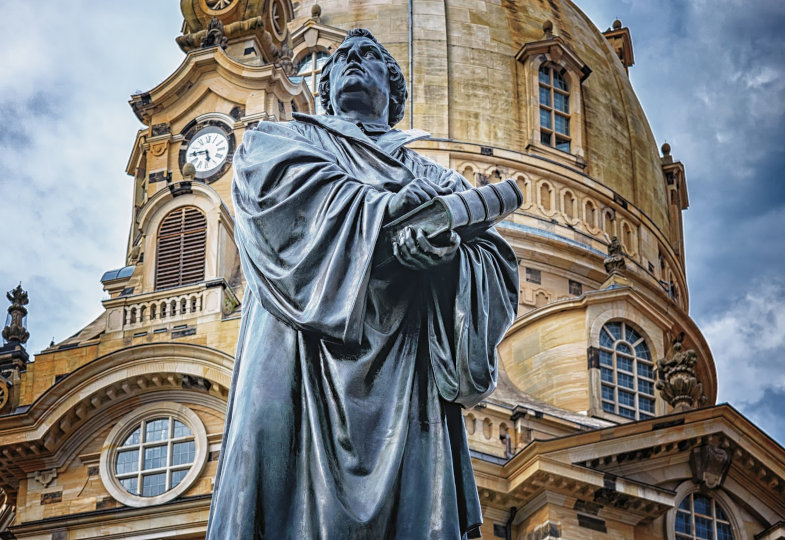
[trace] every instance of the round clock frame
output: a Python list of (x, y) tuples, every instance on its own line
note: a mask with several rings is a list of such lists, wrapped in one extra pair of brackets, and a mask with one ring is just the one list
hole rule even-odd
[(200, 7), (203, 9), (201, 10), (211, 16), (225, 15), (234, 10), (239, 4), (239, 0), (199, 0)]
[(192, 143), (196, 141), (200, 136), (211, 133), (218, 133), (223, 135), (227, 139), (228, 148), (223, 161), (220, 165), (214, 168), (201, 171), (197, 170), (195, 178), (206, 183), (211, 183), (217, 180), (227, 172), (231, 166), (233, 156), (236, 146), (236, 142), (234, 134), (229, 126), (218, 120), (203, 120), (205, 121), (190, 123), (183, 131), (183, 139), (181, 143), (178, 161), (179, 167), (181, 171), (187, 160), (188, 151)]

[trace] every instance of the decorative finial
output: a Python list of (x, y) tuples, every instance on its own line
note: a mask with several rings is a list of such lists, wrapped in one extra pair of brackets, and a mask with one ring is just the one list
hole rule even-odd
[(621, 244), (616, 236), (612, 236), (611, 241), (608, 246), (608, 256), (604, 261), (605, 269), (609, 276), (616, 275), (624, 275), (626, 272), (626, 265)]
[(28, 296), (27, 292), (23, 290), (20, 283), (17, 287), (7, 293), (7, 299), (11, 302), (11, 306), (8, 308), (8, 312), (11, 316), (11, 323), (3, 329), (2, 336), (8, 342), (16, 342), (22, 344), (28, 340), (29, 334), (24, 325), (23, 319), (27, 314), (27, 310), (24, 306), (28, 304)]
[(282, 69), (287, 76), (292, 77), (296, 76), (296, 69), (293, 63), (293, 52), (287, 40), (282, 43), (279, 52), (279, 56), (276, 65)]
[(612, 24), (612, 27), (614, 30), (618, 30), (622, 28), (622, 24), (620, 20), (619, 19), (615, 19)]
[(317, 22), (319, 22), (321, 16), (322, 10), (318, 3), (311, 6), (311, 18), (315, 20)]
[(546, 37), (551, 37), (552, 35), (553, 30), (554, 26), (552, 21), (551, 20), (547, 20), (542, 24), (542, 28)]
[(193, 181), (196, 173), (195, 166), (190, 162), (186, 162), (182, 168), (182, 172), (184, 181)]
[(670, 156), (671, 150), (671, 146), (666, 142), (662, 145), (661, 149), (664, 157), (665, 156)]
[(670, 357), (657, 360), (657, 366), (660, 376), (656, 386), (664, 400), (678, 411), (683, 411), (693, 408), (707, 399), (703, 392), (703, 386), (697, 379), (695, 366), (697, 362), (697, 354), (693, 349), (683, 350), (684, 332), (674, 339), (671, 350)]

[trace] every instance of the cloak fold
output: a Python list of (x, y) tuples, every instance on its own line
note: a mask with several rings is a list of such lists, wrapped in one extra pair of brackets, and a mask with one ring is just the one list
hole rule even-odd
[(246, 133), (234, 160), (235, 234), (248, 286), (245, 294), (243, 320), (207, 537), (214, 539), (309, 538), (340, 539), (457, 539), (482, 520), (460, 408), (474, 405), (493, 390), (496, 380), (496, 347), (516, 314), (518, 281), (516, 258), (507, 243), (493, 230), (460, 247), (455, 261), (425, 272), (405, 271), (374, 276), (372, 260), (390, 196), (420, 175), (455, 192), (469, 187), (461, 176), (403, 147), (413, 136), (394, 130), (371, 142), (355, 125), (336, 118), (298, 115), (293, 123), (264, 123)]

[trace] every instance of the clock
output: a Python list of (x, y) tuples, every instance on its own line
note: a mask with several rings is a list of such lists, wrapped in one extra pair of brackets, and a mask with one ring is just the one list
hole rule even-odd
[(207, 127), (196, 134), (194, 138), (187, 147), (186, 156), (186, 161), (193, 164), (196, 171), (197, 177), (207, 177), (220, 168), (227, 158), (228, 154), (228, 140), (225, 134), (219, 128), (211, 127)]
[(196, 171), (195, 178), (207, 182), (211, 182), (221, 177), (231, 166), (231, 160), (235, 145), (235, 139), (229, 127), (216, 120), (206, 120), (208, 121), (193, 124), (185, 131), (179, 157), (179, 163), (181, 171), (186, 162), (192, 163)]

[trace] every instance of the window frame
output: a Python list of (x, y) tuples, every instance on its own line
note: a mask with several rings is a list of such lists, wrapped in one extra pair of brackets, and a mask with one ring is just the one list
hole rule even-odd
[[(187, 472), (193, 465), (193, 460), (182, 464), (173, 463), (175, 445), (193, 442), (195, 455), (195, 438), (191, 430), (188, 435), (178, 437), (174, 435), (174, 422), (179, 422), (184, 425), (179, 419), (170, 414), (142, 419), (137, 429), (130, 428), (123, 445), (135, 431), (139, 430), (139, 442), (118, 447), (115, 456), (115, 460), (112, 464), (116, 478), (122, 486), (124, 480), (137, 479), (137, 493), (133, 493), (126, 488), (130, 493), (144, 497), (151, 497), (159, 495), (144, 495), (144, 478), (154, 474), (165, 474), (164, 493), (172, 489), (171, 482), (174, 473), (185, 470)], [(145, 462), (147, 458), (146, 450), (166, 446), (166, 463), (162, 466), (145, 468)], [(164, 439), (147, 441), (147, 427), (149, 423), (157, 420), (166, 420), (168, 433)], [(122, 473), (117, 471), (117, 462), (121, 453), (137, 451), (136, 464), (136, 470)]]
[[(297, 60), (293, 62), (295, 68), (299, 73), (299, 66), (310, 57), (311, 63), (311, 70), (305, 74), (296, 73), (289, 79), (296, 84), (304, 81), (312, 95), (314, 103), (314, 114), (323, 114), (324, 112), (321, 108), (321, 101), (319, 95), (319, 82), (324, 64), (317, 69), (317, 62), (320, 58), (324, 58), (325, 62), (331, 56), (331, 52), (318, 48), (312, 48), (306, 50), (305, 54), (302, 54)], [(305, 80), (310, 77), (312, 86)]]
[[(570, 86), (566, 77), (566, 71), (563, 67), (550, 63), (542, 63), (538, 69), (538, 90), (537, 94), (540, 120), (539, 130), (540, 134), (540, 143), (566, 153), (570, 153), (572, 141), (570, 134), (571, 115), (570, 110)], [(566, 119), (566, 133), (557, 128), (557, 118)], [(556, 103), (556, 96), (564, 97), (566, 105), (565, 110), (560, 109)], [(544, 126), (542, 121), (544, 111), (549, 118), (549, 126)], [(556, 83), (556, 75), (564, 83), (564, 88), (559, 87)], [(543, 104), (543, 90), (547, 92), (548, 102)], [(547, 74), (548, 81), (543, 81), (543, 73)], [(566, 144), (567, 148), (562, 148), (558, 145)], [(543, 140), (547, 135), (548, 143)]]
[(666, 513), (664, 521), (665, 535), (666, 540), (682, 540), (676, 534), (675, 530), (676, 518), (677, 513), (682, 502), (686, 497), (696, 493), (701, 493), (715, 500), (715, 503), (719, 503), (730, 524), (734, 540), (749, 540), (746, 531), (738, 517), (738, 510), (736, 505), (723, 489), (719, 488), (706, 492), (701, 490), (700, 486), (689, 480), (682, 482), (676, 489), (675, 500), (675, 506)]
[[(653, 349), (645, 333), (636, 325), (625, 319), (609, 319), (602, 323), (594, 346), (597, 352), (598, 383), (595, 389), (597, 395), (598, 411), (605, 415), (612, 415), (625, 421), (636, 421), (652, 419), (658, 415), (657, 408), (658, 399), (655, 388), (656, 378), (654, 355)], [(620, 324), (621, 338), (616, 338), (607, 328), (609, 324)], [(632, 393), (633, 404), (629, 405), (621, 402), (621, 392)], [(641, 376), (638, 363), (648, 366), (651, 370), (651, 377)], [(613, 340), (613, 347), (602, 344), (602, 333), (606, 331)], [(624, 359), (631, 361), (631, 370), (619, 368), (619, 355)], [(640, 408), (641, 398), (652, 400), (652, 411)], [(649, 358), (645, 359), (639, 356), (636, 349), (642, 344), (646, 346)], [(632, 388), (619, 383), (620, 373), (632, 379)], [(627, 340), (627, 326), (639, 336), (633, 343)], [(651, 393), (642, 391), (639, 382), (650, 383)], [(619, 352), (618, 347), (621, 343), (629, 347), (631, 353)], [(604, 394), (604, 389), (610, 389), (613, 393), (613, 399), (607, 399)], [(610, 355), (611, 365), (603, 363), (603, 354)], [(604, 379), (604, 370), (611, 372), (611, 380)], [(612, 405), (613, 410), (606, 409), (606, 404)], [(623, 411), (632, 412), (632, 416), (623, 413)]]
[[(112, 429), (106, 439), (100, 456), (99, 469), (102, 482), (111, 496), (121, 503), (131, 507), (149, 507), (167, 502), (181, 495), (192, 486), (201, 474), (207, 461), (208, 447), (207, 435), (203, 423), (193, 411), (185, 406), (172, 402), (156, 402), (139, 407), (119, 420)], [(167, 417), (182, 422), (191, 432), (191, 436), (182, 439), (193, 440), (195, 448), (194, 458), (185, 476), (175, 487), (154, 496), (134, 495), (123, 486), (116, 472), (116, 464), (118, 453), (128, 448), (121, 445), (145, 421)], [(159, 469), (151, 469), (134, 473), (120, 473), (120, 477), (130, 477), (136, 474), (141, 477), (141, 473)], [(177, 469), (183, 468), (178, 466), (167, 466), (166, 471)], [(173, 438), (168, 438), (167, 445), (171, 446)], [(138, 483), (137, 488), (141, 493), (141, 487)], [(141, 442), (137, 447), (142, 450)], [(140, 459), (144, 455), (140, 450)]]
[[(523, 45), (516, 55), (517, 77), (520, 95), (527, 97), (519, 101), (520, 113), (525, 125), (522, 142), (526, 152), (531, 152), (570, 166), (582, 169), (586, 167), (583, 110), (583, 100), (582, 83), (591, 73), (591, 69), (557, 36), (549, 35), (538, 41), (529, 42)], [(563, 76), (569, 90), (568, 106), (570, 122), (569, 132), (570, 146), (568, 153), (541, 142), (540, 105), (540, 90), (539, 70), (544, 64), (563, 71)]]

